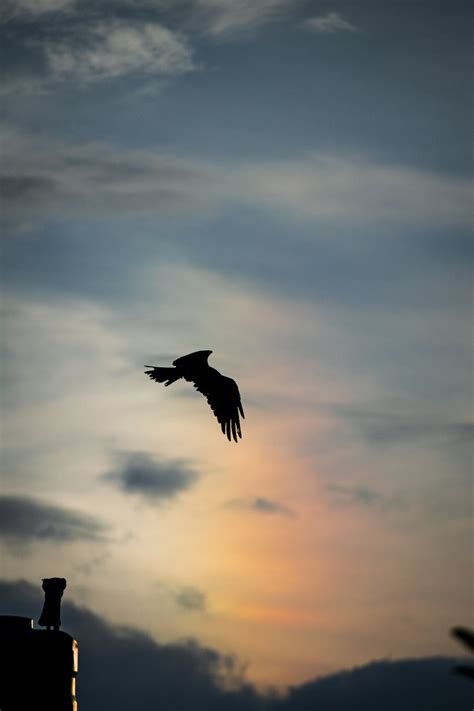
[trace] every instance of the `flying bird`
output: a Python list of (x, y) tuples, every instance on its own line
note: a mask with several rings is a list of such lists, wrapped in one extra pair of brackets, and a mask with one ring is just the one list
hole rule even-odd
[(208, 358), (212, 350), (201, 350), (181, 357), (173, 361), (173, 367), (162, 367), (145, 365), (147, 375), (153, 380), (164, 384), (168, 386), (181, 378), (193, 383), (196, 390), (205, 396), (221, 427), (222, 431), (227, 437), (230, 442), (232, 437), (236, 443), (242, 436), (240, 424), (239, 413), (244, 419), (244, 414), (239, 390), (236, 382), (232, 379), (223, 375), (207, 364)]

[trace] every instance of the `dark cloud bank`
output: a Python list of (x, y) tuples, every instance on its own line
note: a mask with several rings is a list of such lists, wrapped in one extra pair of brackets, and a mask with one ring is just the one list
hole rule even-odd
[(97, 541), (102, 539), (106, 526), (93, 517), (74, 510), (53, 505), (31, 497), (2, 495), (0, 499), (0, 537), (10, 543), (24, 546), (28, 546), (36, 542), (52, 541), (57, 542), (69, 542), (79, 540)]
[[(63, 627), (78, 639), (80, 647), (80, 668), (78, 695), (80, 707), (89, 711), (102, 711), (106, 709), (132, 709), (140, 711), (275, 711), (357, 711), (447, 711), (472, 708), (474, 686), (467, 680), (452, 673), (452, 669), (458, 660), (440, 657), (391, 661), (375, 661), (365, 666), (338, 673), (291, 688), (284, 697), (261, 693), (244, 680), (239, 665), (234, 658), (223, 655), (192, 640), (170, 644), (160, 644), (142, 630), (114, 626), (88, 609), (79, 607), (66, 600), (63, 605)], [(41, 590), (24, 581), (4, 582), (0, 583), (0, 610), (3, 614), (38, 615), (42, 604)]]

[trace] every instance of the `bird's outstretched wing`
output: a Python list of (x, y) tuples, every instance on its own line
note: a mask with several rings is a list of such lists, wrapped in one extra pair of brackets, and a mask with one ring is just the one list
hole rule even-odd
[(217, 373), (218, 377), (196, 377), (193, 379), (194, 387), (205, 396), (221, 427), (222, 431), (227, 437), (230, 442), (232, 437), (236, 443), (242, 436), (241, 431), (239, 413), (244, 419), (244, 413), (241, 401), (240, 393), (236, 382), (232, 379)]
[(192, 383), (197, 390), (205, 396), (221, 427), (222, 431), (227, 437), (230, 442), (233, 438), (236, 443), (242, 437), (239, 414), (244, 419), (244, 413), (237, 383), (232, 379), (223, 375), (208, 365), (208, 358), (212, 350), (202, 350), (185, 355), (173, 361), (173, 367), (145, 366), (147, 375), (153, 380), (163, 383), (167, 386), (181, 378)]

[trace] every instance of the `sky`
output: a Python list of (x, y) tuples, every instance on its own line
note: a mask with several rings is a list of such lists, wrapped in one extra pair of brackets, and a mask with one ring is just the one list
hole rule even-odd
[[(217, 695), (235, 690), (235, 709), (257, 709), (269, 687), (292, 690), (287, 709), (310, 708), (319, 677), (336, 680), (353, 668), (372, 671), (380, 680), (392, 664), (427, 665), (427, 669), (461, 652), (448, 630), (472, 620), (472, 293), (471, 270), (472, 4), (429, 0), (102, 0), (8, 0), (2, 4), (1, 150), (2, 310), (2, 486), (0, 506), (2, 602), (38, 619), (35, 592), (44, 577), (66, 577), (71, 628), (88, 640), (118, 644), (129, 632), (128, 655), (153, 649), (159, 659), (193, 659)], [(178, 356), (200, 349), (213, 350), (209, 363), (238, 382), (246, 415), (240, 443), (228, 443), (202, 396), (184, 382), (165, 388), (146, 379), (143, 364), (168, 365)]]

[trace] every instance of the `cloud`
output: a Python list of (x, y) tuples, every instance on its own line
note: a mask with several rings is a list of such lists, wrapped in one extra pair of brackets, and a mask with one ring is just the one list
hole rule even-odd
[(34, 543), (52, 541), (58, 543), (67, 543), (75, 541), (95, 541), (103, 539), (105, 525), (95, 518), (77, 511), (53, 505), (32, 497), (4, 495), (0, 497), (0, 534), (8, 542), (21, 546), (30, 545)]
[(197, 0), (197, 6), (203, 13), (207, 21), (207, 33), (216, 36), (226, 36), (243, 31), (256, 28), (274, 18), (277, 14), (290, 6), (292, 0)]
[(136, 452), (117, 455), (117, 465), (112, 471), (104, 474), (102, 478), (113, 483), (124, 493), (140, 496), (150, 503), (158, 503), (162, 501), (171, 499), (192, 486), (198, 478), (198, 473), (189, 467), (185, 462), (177, 460), (157, 460), (145, 453)]
[(27, 202), (34, 205), (41, 204), (57, 191), (57, 182), (52, 178), (35, 175), (0, 175), (0, 201), (7, 206), (22, 206)]
[(128, 92), (143, 91), (144, 87), (162, 88), (165, 80), (196, 70), (193, 47), (183, 33), (168, 26), (163, 7), (147, 3), (107, 2), (99, 4), (83, 0), (78, 4), (52, 1), (43, 3), (25, 2), (18, 4), (10, 3), (0, 16), (0, 22), (5, 25), (4, 41), (1, 48), (3, 69), (0, 87), (0, 94), (18, 94), (35, 95), (53, 92), (68, 82), (72, 89), (85, 88), (106, 81), (109, 87), (114, 79), (132, 78), (133, 84), (128, 86)]
[(305, 21), (304, 25), (316, 33), (325, 34), (333, 34), (346, 31), (353, 32), (359, 31), (357, 27), (344, 19), (339, 12), (330, 12), (322, 16), (317, 16), (310, 18)]
[(9, 72), (7, 76), (6, 72), (0, 83), (0, 97), (14, 94), (18, 96), (26, 95), (31, 96), (35, 96), (46, 95), (48, 92), (44, 81), (41, 77), (23, 76), (22, 75)]
[(157, 151), (126, 150), (104, 143), (68, 145), (46, 140), (39, 141), (4, 125), (0, 130), (4, 160), (0, 183), (2, 187), (2, 206), (4, 215), (18, 212), (17, 208), (22, 207), (21, 214), (30, 213), (48, 215), (79, 211), (83, 214), (105, 213), (110, 210), (131, 213), (172, 213), (177, 210), (188, 213), (209, 202), (215, 180), (204, 167), (190, 160), (182, 160)]
[(403, 421), (396, 418), (387, 417), (386, 419), (378, 418), (366, 423), (363, 427), (364, 434), (371, 442), (382, 445), (394, 444), (427, 439), (432, 439), (454, 444), (472, 442), (474, 435), (474, 424), (469, 422), (444, 422), (444, 423), (414, 420)]
[(330, 709), (334, 711), (341, 711), (349, 708), (355, 711), (377, 711), (382, 708), (386, 711), (399, 711), (401, 698), (405, 699), (404, 705), (408, 708), (423, 711), (434, 709), (446, 711), (453, 706), (462, 708), (466, 698), (472, 693), (469, 681), (462, 685), (453, 673), (453, 660), (440, 657), (412, 659), (393, 661), (375, 661), (366, 665), (313, 681), (291, 689), (287, 699), (279, 708), (283, 711), (302, 711), (308, 709)]
[[(261, 698), (255, 690), (241, 678), (241, 669), (235, 659), (191, 640), (166, 644), (158, 643), (147, 633), (134, 628), (115, 626), (88, 609), (79, 607), (69, 601), (66, 594), (62, 606), (63, 629), (74, 636), (79, 641), (80, 675), (78, 682), (78, 703), (90, 711), (101, 711), (105, 708), (133, 708), (137, 711), (143, 711), (155, 708), (165, 711), (187, 711), (194, 710), (219, 711), (225, 708), (234, 711), (256, 711), (263, 708)], [(19, 614), (31, 617), (40, 613), (42, 602), (41, 591), (23, 581), (0, 583), (0, 609), (7, 614)]]
[(207, 608), (206, 595), (195, 587), (189, 586), (185, 586), (175, 592), (174, 597), (176, 603), (183, 609), (191, 611), (205, 611)]
[(56, 17), (56, 27), (61, 18), (70, 24), (71, 20), (78, 23), (82, 19), (102, 18), (109, 20), (114, 17), (126, 21), (132, 22), (145, 18), (151, 22), (161, 18), (174, 24), (178, 22), (192, 31), (228, 39), (237, 33), (257, 28), (282, 14), (287, 9), (292, 10), (293, 0), (103, 0), (99, 8), (93, 0), (19, 0), (4, 0), (0, 16), (5, 21), (29, 21), (33, 16), (37, 22), (53, 13)]
[(155, 583), (158, 590), (167, 600), (172, 599), (174, 603), (184, 611), (207, 612), (207, 595), (198, 588), (192, 585), (183, 585), (171, 583), (164, 580), (160, 580)]
[[(447, 711), (453, 708), (470, 708), (472, 692), (469, 682), (451, 673), (457, 660), (441, 657), (375, 662), (292, 687), (281, 697), (258, 691), (244, 679), (241, 666), (236, 659), (193, 641), (163, 644), (156, 641), (147, 633), (134, 628), (113, 625), (89, 609), (78, 606), (67, 599), (72, 590), (68, 587), (62, 606), (63, 629), (73, 635), (79, 642), (78, 702), (89, 711), (100, 711), (105, 708), (133, 708), (137, 711), (146, 711), (155, 707), (163, 711), (221, 711), (227, 709), (234, 711), (299, 711), (314, 709), (380, 711), (399, 711), (401, 698), (405, 699), (407, 707), (423, 711)], [(39, 581), (37, 588), (24, 581), (0, 582), (0, 608), (4, 613), (33, 617), (40, 613), (42, 603)]]
[(0, 19), (5, 21), (31, 16), (36, 17), (50, 13), (64, 12), (70, 10), (76, 4), (76, 0), (4, 0), (2, 9), (0, 11)]
[(333, 484), (326, 486), (326, 490), (337, 505), (356, 504), (367, 506), (371, 506), (378, 505), (384, 502), (384, 500), (381, 494), (365, 486), (349, 486)]
[(377, 412), (344, 406), (338, 406), (333, 409), (341, 418), (346, 420), (368, 441), (372, 444), (383, 446), (430, 440), (446, 444), (456, 444), (471, 443), (474, 436), (474, 423), (467, 421), (447, 421), (410, 413), (405, 414)]
[[(157, 150), (140, 150), (120, 147), (104, 142), (66, 145), (60, 141), (39, 139), (4, 125), (1, 130), (4, 157), (2, 178), (12, 202), (3, 201), (5, 215), (22, 201), (23, 212), (45, 213), (78, 212), (82, 215), (109, 214), (111, 210), (125, 214), (212, 214), (217, 210), (236, 207), (255, 208), (303, 223), (322, 221), (350, 227), (375, 225), (411, 227), (466, 227), (470, 225), (471, 181), (466, 178), (421, 171), (402, 166), (381, 164), (359, 156), (311, 153), (298, 159), (264, 161), (235, 164), (213, 163), (192, 157), (179, 157)], [(30, 205), (29, 194), (34, 198)]]
[(295, 515), (293, 511), (284, 505), (276, 501), (271, 500), (264, 497), (256, 497), (252, 498), (235, 498), (230, 500), (225, 503), (226, 508), (237, 509), (252, 511), (263, 514), (278, 514), (291, 517)]
[(157, 23), (147, 22), (133, 22), (116, 19), (81, 28), (72, 36), (59, 41), (54, 41), (44, 47), (53, 78), (61, 80), (72, 79), (84, 84), (113, 79), (131, 74), (148, 75), (176, 75), (191, 71), (195, 68), (192, 58), (192, 51), (185, 38)]
[(340, 224), (371, 224), (383, 222), (395, 225), (432, 225), (441, 223), (453, 226), (467, 226), (470, 220), (470, 205), (471, 183), (470, 179), (453, 177), (434, 172), (425, 172), (404, 166), (383, 164), (354, 155), (320, 154), (309, 154), (298, 160), (262, 162), (244, 167), (241, 172), (240, 193), (250, 201), (268, 206), (280, 213), (285, 212), (300, 220), (335, 220)]
[[(74, 85), (84, 88), (103, 82), (131, 77), (135, 83), (132, 91), (143, 94), (153, 93), (162, 88), (163, 80), (197, 70), (199, 66), (194, 59), (193, 37), (203, 35), (228, 39), (241, 32), (254, 29), (283, 13), (291, 4), (290, 0), (183, 0), (179, 2), (144, 0), (105, 0), (99, 6), (90, 0), (8, 0), (0, 12), (0, 21), (8, 25), (7, 47), (0, 94), (19, 94), (34, 95), (56, 90), (61, 83), (70, 82)], [(33, 36), (30, 25), (33, 20), (37, 26)]]

